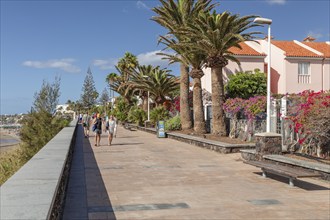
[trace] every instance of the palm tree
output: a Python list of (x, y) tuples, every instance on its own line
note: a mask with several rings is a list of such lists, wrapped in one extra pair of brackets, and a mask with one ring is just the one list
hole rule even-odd
[[(142, 79), (142, 81), (145, 79), (143, 79), (140, 77), (147, 78), (151, 75), (154, 68), (152, 65), (141, 65), (143, 66), (138, 66), (138, 67), (134, 69), (134, 72), (132, 76), (132, 82), (133, 87)], [(138, 96), (142, 99), (142, 102), (143, 110), (146, 111), (148, 110), (148, 91), (145, 89), (136, 89), (136, 92)]]
[[(178, 29), (186, 26), (196, 17), (200, 11), (209, 11), (214, 8), (217, 4), (211, 4), (211, 0), (198, 0), (196, 3), (196, 0), (160, 0), (161, 6), (156, 7), (152, 9), (157, 15), (152, 17), (152, 21), (153, 20), (162, 26), (169, 30), (169, 33), (173, 33), (180, 43), (186, 39), (180, 34), (175, 34)], [(181, 62), (180, 67), (180, 113), (182, 129), (190, 129), (192, 126), (192, 121), (190, 116), (190, 112), (188, 100), (189, 88), (189, 67)]]
[(159, 66), (155, 67), (150, 66), (146, 66), (147, 71), (143, 72), (144, 71), (135, 71), (132, 75), (132, 79), (128, 82), (127, 89), (135, 92), (140, 91), (149, 91), (150, 97), (153, 99), (157, 106), (163, 104), (173, 91), (179, 89), (179, 84), (176, 76), (169, 74), (170, 71), (166, 69), (160, 69)]
[(114, 91), (115, 91), (113, 87), (114, 82), (117, 80), (118, 76), (116, 73), (109, 73), (106, 78), (106, 82), (109, 84), (110, 90), (111, 92), (111, 89), (113, 93), (112, 94), (112, 98), (110, 97), (111, 98), (112, 106), (113, 108), (114, 95)]
[(225, 115), (224, 113), (223, 106), (225, 99), (223, 77), (223, 68), (227, 65), (229, 60), (239, 63), (238, 61), (229, 50), (232, 47), (242, 48), (239, 43), (249, 40), (253, 40), (255, 34), (259, 34), (259, 32), (245, 32), (249, 29), (259, 25), (252, 22), (257, 16), (253, 15), (240, 17), (236, 14), (232, 15), (228, 12), (224, 12), (218, 15), (215, 11), (212, 14), (208, 12), (200, 13), (195, 23), (190, 23), (188, 27), (184, 31), (180, 31), (181, 34), (188, 36), (196, 42), (188, 45), (203, 53), (207, 56), (205, 66), (211, 68), (212, 94), (212, 133), (224, 136), (226, 135)]
[(201, 78), (204, 74), (202, 70), (206, 57), (206, 55), (196, 50), (194, 51), (190, 48), (184, 45), (180, 44), (174, 39), (169, 39), (161, 35), (161, 42), (168, 47), (173, 49), (178, 54), (174, 55), (160, 53), (158, 54), (165, 56), (165, 58), (170, 60), (170, 62), (179, 62), (183, 63), (188, 66), (189, 65), (193, 66), (189, 74), (193, 79), (193, 100), (194, 122), (194, 131), (197, 133), (202, 134), (206, 133), (205, 121), (204, 114), (202, 97)]
[(133, 99), (133, 94), (127, 91), (126, 87), (128, 82), (130, 81), (130, 78), (134, 68), (138, 67), (138, 62), (137, 57), (132, 54), (128, 52), (126, 52), (123, 58), (120, 59), (115, 67), (117, 71), (119, 74), (114, 73), (110, 73), (106, 78), (106, 80), (110, 82), (111, 80), (111, 85), (112, 89), (125, 98), (126, 102), (131, 105), (133, 102), (132, 97)]
[(128, 52), (126, 52), (123, 58), (119, 59), (118, 64), (117, 62), (117, 67), (123, 75), (125, 81), (128, 81), (133, 69), (137, 67), (139, 64), (136, 56)]

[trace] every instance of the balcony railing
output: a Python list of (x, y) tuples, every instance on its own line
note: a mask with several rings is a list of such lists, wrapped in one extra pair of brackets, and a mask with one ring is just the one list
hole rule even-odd
[(311, 83), (311, 81), (310, 77), (311, 79), (310, 75), (298, 75), (298, 83), (301, 84), (307, 84)]

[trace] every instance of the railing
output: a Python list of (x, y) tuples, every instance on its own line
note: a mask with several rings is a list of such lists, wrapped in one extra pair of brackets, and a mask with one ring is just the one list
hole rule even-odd
[(0, 219), (59, 219), (61, 215), (70, 166), (71, 157), (76, 135), (77, 120), (70, 122), (70, 126), (63, 129), (32, 158), (19, 170), (0, 187), (1, 194), (0, 207)]
[(311, 83), (310, 76), (311, 75), (298, 75), (298, 83), (303, 84), (307, 84)]

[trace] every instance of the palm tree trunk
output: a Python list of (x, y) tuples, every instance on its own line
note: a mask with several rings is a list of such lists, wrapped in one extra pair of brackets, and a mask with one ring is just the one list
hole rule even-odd
[(204, 75), (202, 70), (193, 70), (189, 73), (193, 79), (194, 84), (193, 89), (193, 99), (194, 119), (194, 131), (199, 134), (205, 134), (206, 132), (205, 121), (203, 107), (202, 93), (201, 82), (201, 77)]
[(180, 64), (180, 75), (181, 73), (180, 80), (180, 113), (181, 125), (183, 130), (190, 129), (192, 128), (192, 121), (190, 112), (188, 96), (189, 94), (189, 67), (183, 64)]
[(223, 74), (221, 66), (215, 66), (211, 68), (212, 93), (212, 134), (214, 134), (222, 136), (226, 136), (226, 132), (225, 115), (224, 111), (223, 106), (225, 100), (224, 91)]

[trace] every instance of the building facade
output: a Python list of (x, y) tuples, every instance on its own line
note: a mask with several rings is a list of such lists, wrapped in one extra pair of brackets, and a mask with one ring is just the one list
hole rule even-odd
[[(298, 93), (308, 89), (316, 91), (325, 90), (330, 90), (330, 42), (309, 42), (305, 41), (301, 42), (295, 40), (293, 41), (279, 41), (271, 40), (271, 92), (274, 94)], [(238, 72), (251, 71), (258, 69), (267, 73), (267, 66), (268, 40), (261, 40), (257, 42), (246, 42), (239, 44), (243, 49), (234, 48), (230, 50), (240, 62), (240, 65), (230, 61), (228, 65), (224, 68), (224, 80), (227, 81), (230, 74), (234, 74)], [(205, 75), (202, 79), (202, 87), (211, 93), (211, 70), (208, 68), (204, 70)]]

